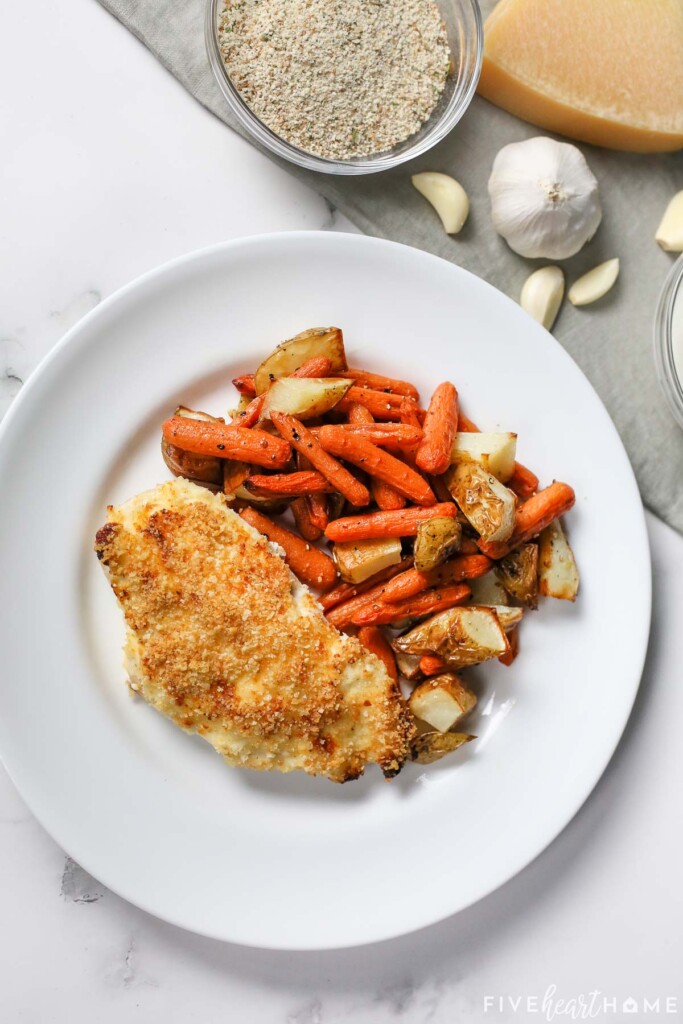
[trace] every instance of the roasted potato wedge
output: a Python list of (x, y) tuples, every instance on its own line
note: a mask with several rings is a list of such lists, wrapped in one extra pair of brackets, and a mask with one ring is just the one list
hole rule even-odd
[(510, 633), (520, 622), (524, 613), (524, 609), (519, 607), (510, 607), (501, 605), (499, 606), (491, 606), (491, 610), (495, 612), (501, 625), (506, 633)]
[(516, 503), (516, 496), (479, 463), (469, 460), (454, 464), (446, 474), (445, 483), (463, 513), (480, 536), (487, 541), (506, 541), (514, 530)]
[(420, 571), (428, 571), (440, 565), (459, 550), (462, 537), (462, 526), (455, 518), (435, 518), (419, 524), (414, 545), (414, 567)]
[(423, 676), (420, 668), (420, 655), (410, 655), (396, 650), (395, 652), (397, 665), (400, 675), (410, 681), (414, 681), (419, 679)]
[[(184, 451), (174, 445), (169, 443), (162, 436), (161, 443), (162, 456), (166, 465), (175, 476), (180, 476), (197, 482), (221, 485), (223, 478), (222, 460), (211, 456), (198, 455)], [(174, 416), (209, 422), (223, 422), (207, 413), (193, 410), (180, 405), (175, 411)]]
[(471, 591), (470, 605), (497, 607), (509, 605), (510, 601), (509, 596), (492, 569), (483, 576), (468, 581)]
[(262, 417), (269, 417), (272, 411), (283, 412), (303, 420), (321, 416), (334, 407), (344, 396), (354, 381), (341, 378), (300, 378), (289, 377), (276, 380), (267, 391), (262, 411)]
[(542, 595), (567, 600), (574, 601), (578, 593), (579, 575), (574, 555), (565, 534), (560, 519), (556, 520), (540, 534), (539, 545), (539, 591)]
[(538, 586), (538, 570), (539, 550), (537, 544), (525, 544), (500, 560), (493, 571), (502, 585), (511, 597), (530, 608), (537, 608)]
[(337, 327), (309, 329), (282, 343), (261, 363), (255, 374), (255, 387), (257, 395), (267, 391), (273, 381), (293, 373), (308, 360), (316, 356), (325, 356), (332, 361), (332, 372), (342, 372), (348, 369), (344, 347), (342, 331)]
[(491, 608), (458, 606), (434, 616), (393, 641), (394, 650), (410, 654), (435, 654), (443, 658), (450, 670), (477, 664), (498, 657), (508, 649), (508, 642), (503, 628), (495, 612)]
[(414, 716), (440, 732), (447, 732), (476, 706), (477, 697), (462, 681), (456, 674), (445, 673), (420, 683), (412, 693), (408, 701), (410, 709)]
[(412, 740), (410, 757), (413, 762), (424, 765), (433, 763), (467, 743), (476, 738), (474, 735), (449, 732), (428, 731), (419, 734)]
[(517, 435), (513, 433), (489, 433), (457, 432), (454, 439), (451, 457), (453, 465), (470, 459), (479, 463), (502, 483), (507, 483), (513, 473), (515, 464)]
[(333, 546), (332, 554), (343, 581), (351, 583), (360, 583), (384, 569), (401, 561), (401, 543), (399, 538), (389, 538), (385, 539), (337, 543)]

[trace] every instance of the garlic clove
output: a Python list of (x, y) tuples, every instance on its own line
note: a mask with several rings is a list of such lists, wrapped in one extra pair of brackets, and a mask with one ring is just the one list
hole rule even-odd
[(494, 227), (514, 251), (525, 257), (560, 260), (575, 255), (595, 233), (601, 221), (602, 215), (597, 182), (580, 150), (576, 146), (544, 137), (537, 137), (506, 145), (496, 155), (488, 185)]
[(469, 202), (467, 194), (461, 185), (453, 178), (445, 174), (437, 172), (422, 172), (412, 176), (412, 184), (416, 189), (433, 207), (439, 216), (446, 232), (450, 234), (456, 234), (461, 230), (467, 219), (469, 211)]
[(560, 308), (564, 294), (565, 281), (563, 271), (558, 266), (546, 266), (532, 273), (525, 282), (521, 292), (520, 303), (523, 309), (548, 330), (552, 328)]
[(683, 252), (683, 191), (679, 191), (669, 202), (655, 235), (655, 239), (664, 251), (675, 252)]
[(612, 288), (618, 277), (620, 268), (620, 262), (618, 258), (614, 258), (597, 266), (582, 276), (573, 284), (568, 293), (568, 299), (575, 306), (587, 305), (596, 301), (604, 296)]

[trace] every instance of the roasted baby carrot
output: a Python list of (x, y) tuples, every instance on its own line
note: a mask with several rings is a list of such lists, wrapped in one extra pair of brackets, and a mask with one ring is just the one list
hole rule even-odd
[(319, 472), (311, 470), (269, 475), (257, 474), (249, 476), (244, 480), (244, 485), (249, 491), (262, 496), (276, 495), (289, 496), (297, 496), (316, 493), (327, 493), (333, 489), (328, 480)]
[(435, 517), (457, 517), (458, 511), (454, 503), (439, 503), (427, 508), (408, 508), (396, 511), (378, 512), (360, 516), (343, 517), (330, 523), (325, 532), (328, 539), (334, 541), (368, 540), (380, 538), (416, 536), (419, 525)]
[[(539, 482), (538, 477), (530, 470), (519, 462), (515, 462), (513, 474), (507, 484), (519, 497), (528, 498), (536, 492)], [(466, 432), (479, 433), (479, 427), (460, 411), (458, 419), (458, 432)]]
[(244, 520), (282, 548), (285, 553), (285, 561), (296, 576), (305, 584), (324, 590), (330, 589), (336, 581), (337, 571), (333, 561), (327, 554), (312, 546), (291, 531), (275, 523), (254, 509), (246, 508), (239, 513)]
[[(394, 510), (404, 508), (407, 502), (405, 498), (389, 484), (377, 478), (372, 478), (370, 484), (371, 493), (374, 500), (380, 510)], [(353, 403), (348, 414), (350, 426), (373, 426), (375, 421), (369, 410), (358, 403)]]
[(291, 374), (291, 377), (300, 379), (303, 378), (323, 378), (328, 376), (332, 368), (332, 361), (326, 356), (319, 355), (312, 357), (301, 365), (298, 369)]
[(414, 618), (432, 615), (463, 603), (470, 596), (471, 590), (465, 583), (426, 592), (408, 600), (391, 604), (381, 601), (366, 605), (358, 610), (352, 617), (351, 624), (361, 626), (399, 623), (408, 618)]
[(358, 584), (342, 583), (321, 597), (320, 602), (321, 606), (327, 611), (342, 603), (367, 593), (383, 583), (411, 567), (414, 559), (410, 556), (404, 559), (399, 563), (382, 570)]
[(387, 392), (409, 397), (418, 402), (419, 396), (417, 388), (411, 383), (361, 369), (350, 368), (346, 371), (339, 373), (339, 377), (355, 380), (357, 386), (383, 392)]
[(425, 472), (435, 474), (445, 473), (450, 464), (454, 437), (457, 430), (458, 418), (458, 394), (453, 384), (445, 381), (435, 389), (426, 414), (424, 425), (424, 437), (417, 450), (415, 458), (417, 466)]
[(410, 467), (357, 434), (346, 432), (334, 426), (324, 426), (319, 429), (318, 436), (321, 445), (326, 451), (358, 466), (374, 477), (384, 481), (401, 494), (420, 505), (430, 505), (435, 503), (436, 499), (427, 481)]
[(517, 508), (515, 519), (515, 526), (510, 540), (503, 542), (487, 542), (483, 540), (478, 541), (480, 550), (489, 557), (496, 559), (501, 558), (520, 545), (535, 537), (553, 521), (567, 512), (575, 504), (575, 493), (569, 485), (556, 481), (548, 487), (534, 495)]
[(232, 494), (244, 481), (249, 476), (250, 468), (247, 463), (229, 460), (225, 460), (223, 464), (223, 490), (225, 494)]
[(509, 645), (509, 649), (498, 657), (499, 662), (508, 667), (513, 663), (519, 652), (519, 630), (517, 626), (508, 633), (507, 637)]
[(253, 397), (246, 409), (235, 414), (232, 418), (231, 423), (246, 428), (251, 428), (259, 421), (265, 399), (265, 394)]
[(358, 639), (364, 647), (382, 661), (390, 678), (396, 682), (398, 681), (398, 674), (395, 655), (387, 639), (381, 629), (376, 626), (365, 626), (358, 631)]
[(334, 408), (338, 411), (347, 413), (351, 402), (357, 402), (368, 408), (375, 418), (382, 420), (392, 420), (398, 418), (398, 411), (404, 401), (409, 403), (411, 399), (395, 394), (352, 385), (341, 400)]
[(276, 469), (283, 468), (291, 457), (291, 450), (286, 441), (260, 430), (246, 428), (230, 424), (203, 421), (179, 417), (172, 417), (163, 423), (162, 432), (164, 439), (185, 451), (194, 453), (244, 461), (258, 465)]
[(463, 536), (461, 540), (459, 552), (462, 555), (473, 555), (479, 553), (479, 548), (477, 542), (473, 537)]
[(539, 479), (530, 469), (515, 461), (514, 471), (506, 485), (520, 497), (525, 499), (530, 497), (537, 491), (539, 483)]
[(367, 591), (337, 605), (325, 613), (329, 622), (339, 629), (345, 628), (352, 624), (355, 615), (359, 613), (362, 609), (380, 604), (384, 589), (384, 583), (379, 583)]
[(233, 378), (232, 382), (239, 393), (248, 397), (252, 397), (256, 395), (255, 386), (255, 381), (254, 374), (244, 374)]
[(478, 578), (488, 572), (492, 565), (491, 560), (482, 554), (463, 555), (460, 554), (430, 571), (420, 571), (413, 568), (397, 576), (388, 583), (383, 597), (387, 602), (394, 603), (405, 600), (425, 590), (470, 579)]
[[(346, 424), (333, 424), (335, 430), (351, 435), (358, 436), (370, 441), (374, 444), (392, 451), (404, 451), (409, 452), (417, 448), (423, 436), (421, 428), (399, 423), (369, 423), (363, 424), (354, 422)], [(320, 430), (328, 428), (329, 424), (323, 427), (319, 426), (312, 428), (312, 433), (318, 437)], [(338, 409), (338, 404), (334, 409)], [(369, 410), (364, 410), (370, 414)]]
[(314, 467), (354, 506), (363, 506), (370, 502), (369, 490), (322, 447), (314, 435), (296, 418), (287, 414), (273, 411), (270, 416), (283, 438), (290, 442), (295, 449), (303, 454)]
[(302, 537), (309, 542), (316, 542), (322, 535), (322, 530), (315, 525), (311, 519), (307, 502), (305, 497), (298, 497), (289, 504), (298, 530)]
[(423, 675), (427, 677), (437, 675), (444, 671), (445, 667), (445, 663), (442, 658), (436, 655), (426, 654), (421, 657), (419, 661), (419, 668)]

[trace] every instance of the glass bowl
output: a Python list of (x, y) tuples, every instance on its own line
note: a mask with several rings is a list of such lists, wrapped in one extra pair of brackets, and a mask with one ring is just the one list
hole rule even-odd
[(683, 255), (681, 255), (670, 270), (660, 295), (656, 311), (654, 333), (654, 349), (657, 374), (660, 386), (672, 413), (679, 425), (683, 428)]
[(477, 0), (437, 0), (446, 28), (454, 69), (432, 114), (416, 133), (390, 150), (373, 155), (345, 160), (328, 159), (301, 149), (287, 142), (264, 124), (247, 105), (231, 81), (220, 52), (217, 27), (223, 0), (207, 0), (205, 26), (206, 45), (211, 66), (219, 86), (231, 110), (247, 133), (262, 146), (280, 157), (305, 168), (331, 174), (352, 175), (373, 173), (395, 167), (429, 150), (446, 136), (462, 117), (470, 103), (478, 83), (483, 53), (483, 26)]

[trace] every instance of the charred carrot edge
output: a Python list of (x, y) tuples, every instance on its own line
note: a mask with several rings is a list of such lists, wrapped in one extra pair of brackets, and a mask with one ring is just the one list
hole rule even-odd
[(291, 450), (286, 441), (260, 430), (245, 428), (237, 425), (202, 421), (178, 417), (172, 417), (163, 423), (162, 430), (163, 438), (183, 450), (198, 454), (210, 455), (243, 461), (275, 469), (284, 468), (291, 456)]
[(354, 380), (358, 386), (377, 391), (394, 393), (419, 401), (419, 393), (416, 387), (409, 382), (396, 379), (362, 369), (350, 368), (338, 375), (344, 378)]
[(324, 590), (331, 589), (337, 578), (337, 571), (333, 561), (327, 554), (312, 546), (291, 531), (273, 522), (268, 518), (252, 508), (245, 508), (240, 513), (243, 519), (272, 541), (281, 546), (285, 553), (284, 559), (294, 574), (305, 584)]
[(457, 517), (457, 509), (454, 503), (439, 503), (427, 508), (409, 508), (393, 511), (382, 511), (361, 516), (344, 517), (331, 522), (325, 532), (328, 539), (334, 541), (367, 540), (381, 538), (415, 536), (419, 525), (436, 517)]
[(232, 494), (244, 481), (249, 476), (250, 468), (248, 464), (244, 462), (238, 462), (229, 460), (225, 460), (223, 464), (223, 490), (225, 494)]
[(513, 473), (506, 485), (511, 489), (520, 497), (525, 499), (530, 497), (537, 491), (539, 483), (538, 477), (530, 470), (516, 461)]
[(340, 584), (320, 598), (320, 604), (327, 611), (358, 596), (362, 596), (377, 587), (381, 584), (411, 567), (414, 559), (410, 556), (405, 558), (399, 563), (382, 570), (366, 580), (356, 584), (344, 583)]
[(445, 670), (446, 664), (442, 658), (436, 655), (426, 654), (421, 657), (419, 661), (419, 668), (423, 675), (428, 677), (437, 675), (441, 673)]
[(398, 410), (403, 402), (410, 402), (411, 399), (395, 394), (352, 385), (341, 400), (335, 407), (336, 411), (347, 413), (351, 402), (357, 402), (369, 409), (374, 417), (381, 420), (393, 420), (398, 418)]
[(556, 519), (566, 513), (575, 504), (575, 493), (569, 485), (556, 481), (548, 487), (532, 496), (517, 509), (513, 534), (507, 542), (487, 542), (481, 539), (478, 543), (480, 550), (491, 558), (498, 559), (503, 557), (515, 548), (536, 536)]
[(379, 627), (373, 626), (365, 626), (358, 631), (358, 639), (364, 647), (382, 661), (388, 674), (393, 681), (398, 682), (398, 672), (394, 653), (386, 637)]
[(305, 497), (297, 497), (291, 502), (290, 506), (298, 531), (305, 540), (312, 542), (319, 540), (322, 535), (322, 530), (317, 527), (313, 522), (310, 516), (307, 502)]
[(387, 483), (396, 491), (420, 505), (431, 505), (437, 501), (426, 480), (407, 465), (360, 436), (346, 432), (334, 426), (322, 426), (318, 433), (319, 442), (326, 451), (358, 466), (373, 476)]
[(359, 626), (370, 625), (387, 625), (400, 622), (407, 618), (416, 618), (434, 614), (463, 603), (471, 594), (470, 588), (464, 583), (455, 586), (429, 591), (408, 600), (391, 604), (380, 600), (359, 609), (352, 617), (351, 624)]
[(231, 423), (246, 428), (251, 428), (259, 421), (265, 399), (265, 394), (253, 397), (246, 409), (236, 413), (232, 418)]
[(253, 474), (244, 479), (244, 486), (254, 493), (267, 496), (272, 495), (288, 495), (299, 496), (309, 494), (330, 492), (332, 488), (328, 480), (319, 472), (312, 470), (267, 475)]
[[(519, 462), (515, 462), (513, 474), (507, 484), (519, 497), (528, 498), (536, 492), (539, 482), (538, 477), (529, 469)], [(458, 422), (458, 432), (480, 432), (479, 428), (466, 416), (460, 412)]]
[(388, 583), (384, 595), (384, 601), (391, 603), (406, 600), (428, 589), (476, 578), (485, 574), (492, 566), (491, 560), (482, 554), (466, 555), (457, 556), (429, 571), (420, 571), (413, 568), (396, 577)]
[(508, 667), (513, 663), (519, 652), (519, 627), (514, 627), (507, 636), (509, 649), (499, 656), (498, 660), (504, 665)]
[(295, 449), (303, 454), (315, 468), (326, 477), (333, 487), (346, 497), (355, 507), (369, 504), (370, 498), (369, 490), (335, 459), (325, 451), (316, 438), (298, 419), (283, 413), (272, 411), (271, 419), (284, 439), (290, 442)]
[(426, 473), (439, 474), (445, 472), (450, 464), (454, 437), (457, 430), (458, 416), (458, 392), (451, 382), (443, 382), (435, 389), (428, 407), (424, 424), (424, 438), (419, 446), (415, 457), (417, 466)]
[(256, 395), (255, 386), (255, 375), (250, 373), (239, 375), (231, 381), (239, 393), (248, 397), (252, 397)]

